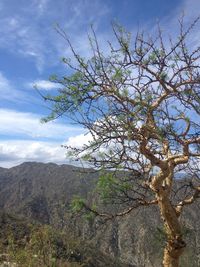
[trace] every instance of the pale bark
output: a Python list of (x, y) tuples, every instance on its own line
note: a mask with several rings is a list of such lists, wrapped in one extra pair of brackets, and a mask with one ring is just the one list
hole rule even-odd
[(162, 190), (158, 193), (158, 203), (160, 210), (161, 216), (164, 222), (165, 231), (167, 240), (167, 242), (166, 246), (164, 250), (163, 263), (163, 267), (179, 267), (179, 259), (184, 250), (184, 249), (186, 245), (183, 239), (182, 238), (181, 227), (179, 221), (179, 214), (178, 214), (168, 198)]
[(182, 240), (182, 235), (181, 228), (179, 220), (180, 212), (177, 212), (177, 209), (172, 204), (170, 200), (170, 195), (172, 186), (172, 182), (174, 175), (174, 164), (169, 162), (168, 162), (163, 170), (160, 171), (160, 173), (154, 176), (150, 184), (151, 189), (156, 193), (156, 197), (160, 211), (161, 217), (164, 223), (164, 229), (166, 236), (167, 243), (164, 250), (163, 261), (163, 267), (179, 267), (179, 259), (184, 250), (186, 245), (183, 239)]
[(182, 247), (176, 248), (169, 240), (164, 250), (163, 263), (163, 267), (179, 267), (179, 261), (180, 257), (183, 252), (185, 245)]

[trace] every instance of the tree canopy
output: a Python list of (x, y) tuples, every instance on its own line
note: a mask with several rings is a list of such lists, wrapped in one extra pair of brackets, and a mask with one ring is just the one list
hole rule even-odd
[[(165, 38), (159, 26), (155, 35), (149, 37), (142, 32), (138, 32), (134, 38), (121, 26), (113, 25), (113, 30), (116, 41), (108, 44), (109, 49), (102, 51), (93, 27), (89, 39), (92, 55), (91, 59), (86, 59), (77, 53), (64, 31), (58, 28), (58, 30), (72, 50), (74, 57), (73, 61), (63, 57), (63, 63), (73, 71), (71, 75), (62, 77), (52, 76), (50, 80), (61, 85), (56, 96), (43, 96), (51, 104), (52, 112), (46, 121), (65, 114), (81, 125), (86, 129), (92, 140), (81, 147), (66, 147), (73, 157), (86, 160), (98, 169), (106, 170), (107, 174), (100, 177), (99, 186), (110, 193), (113, 198), (125, 200), (124, 210), (115, 216), (122, 216), (139, 206), (157, 204), (164, 222), (168, 242), (164, 254), (163, 265), (170, 267), (178, 266), (178, 260), (186, 244), (183, 240), (179, 219), (181, 213), (184, 206), (193, 203), (200, 195), (199, 170), (200, 158), (200, 47), (191, 45), (190, 33), (199, 21), (198, 17), (186, 30), (183, 21), (180, 21), (180, 30), (175, 40)], [(126, 170), (129, 175), (117, 175), (115, 173)], [(176, 177), (180, 179), (178, 188), (175, 192)], [(109, 168), (114, 172), (108, 172)]]

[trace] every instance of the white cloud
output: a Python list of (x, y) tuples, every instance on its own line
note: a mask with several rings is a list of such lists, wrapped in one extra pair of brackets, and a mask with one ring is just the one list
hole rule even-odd
[(28, 138), (47, 138), (57, 140), (63, 140), (67, 138), (67, 136), (83, 131), (81, 128), (71, 126), (55, 122), (51, 122), (44, 124), (40, 123), (41, 116), (37, 114), (20, 112), (14, 110), (4, 109), (0, 109), (0, 134), (10, 136), (20, 136)]
[(35, 86), (39, 89), (44, 90), (50, 90), (60, 88), (61, 86), (60, 84), (54, 83), (47, 80), (37, 80), (28, 84), (29, 87), (34, 88)]
[(40, 142), (27, 140), (28, 141), (16, 140), (9, 140), (5, 141), (1, 141), (0, 144), (0, 167), (11, 167), (19, 164), (26, 161), (48, 162), (61, 163), (67, 163), (67, 161), (65, 153), (65, 149), (61, 147), (59, 143), (44, 142)]
[[(0, 135), (6, 136), (8, 140), (4, 140), (4, 139), (0, 141), (0, 167), (11, 167), (19, 164), (25, 161), (50, 162), (61, 163), (67, 163), (66, 155), (66, 151), (61, 145), (69, 136), (73, 135), (75, 136), (84, 131), (82, 128), (75, 127), (54, 122), (45, 124), (40, 124), (40, 115), (37, 114), (21, 112), (13, 110), (5, 109), (0, 109)], [(80, 142), (80, 137), (79, 139), (75, 138), (76, 142)], [(70, 142), (75, 139), (70, 136)], [(21, 140), (22, 138), (28, 140)]]
[(93, 140), (92, 135), (88, 133), (89, 134), (82, 134), (70, 137), (69, 138), (67, 142), (64, 144), (67, 146), (79, 148), (81, 148), (85, 145), (88, 145), (90, 141), (92, 141)]

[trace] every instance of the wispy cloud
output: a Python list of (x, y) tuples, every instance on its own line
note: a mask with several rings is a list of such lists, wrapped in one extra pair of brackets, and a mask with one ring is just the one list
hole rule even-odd
[(200, 15), (200, 1), (198, 0), (184, 0), (182, 3), (182, 5), (180, 5), (176, 12), (184, 14), (185, 16), (186, 21), (190, 21), (194, 19), (196, 17)]
[(0, 99), (1, 101), (4, 100), (11, 102), (21, 101), (19, 102), (25, 101), (26, 97), (24, 93), (23, 92), (16, 89), (12, 84), (5, 76), (1, 71), (0, 73)]
[(47, 5), (49, 1), (50, 0), (36, 0), (36, 4), (35, 2), (36, 6), (37, 9), (38, 7), (38, 15), (44, 15), (42, 14), (46, 11)]
[(0, 31), (0, 47), (5, 49), (13, 53), (20, 55), (24, 57), (29, 57), (35, 60), (38, 70), (42, 70), (44, 63), (44, 58), (43, 51), (45, 47), (43, 39), (34, 27), (28, 21), (25, 17), (20, 17), (20, 14), (14, 16), (9, 15), (5, 17), (0, 19), (1, 26)]
[(63, 124), (56, 122), (52, 122), (45, 124), (40, 123), (40, 118), (43, 116), (41, 115), (30, 113), (20, 112), (13, 110), (4, 109), (0, 109), (0, 134), (8, 137), (33, 138), (38, 138), (36, 139), (44, 138), (54, 140), (60, 140), (60, 142), (64, 141), (70, 136), (75, 135), (82, 132), (82, 128), (75, 127), (68, 125)]
[(28, 106), (32, 105), (36, 105), (39, 107), (41, 107), (42, 103), (41, 102), (41, 98), (39, 98), (39, 95), (30, 94), (30, 91), (28, 90), (22, 90), (22, 86), (18, 84), (17, 86), (12, 82), (0, 71), (0, 100), (1, 104), (4, 103), (4, 105), (8, 106), (8, 104), (12, 106), (20, 105), (18, 106), (24, 105), (28, 105)]
[[(200, 11), (200, 1), (198, 0), (184, 0), (180, 2), (180, 3), (177, 7), (177, 8), (173, 10), (168, 14), (166, 14), (166, 16), (162, 18), (161, 23), (162, 28), (163, 26), (164, 31), (169, 33), (169, 35), (173, 37), (176, 36), (177, 36), (177, 30), (181, 30), (180, 29), (179, 21), (182, 17), (183, 19), (184, 26), (187, 26), (191, 24), (200, 14), (199, 9)], [(198, 29), (196, 29), (195, 32), (198, 32)], [(154, 30), (155, 32), (155, 28), (151, 28)]]
[(27, 84), (29, 88), (33, 88), (36, 87), (40, 90), (51, 90), (60, 88), (61, 86), (60, 84), (54, 83), (47, 80), (38, 80), (34, 81), (30, 83)]
[(12, 87), (9, 81), (3, 74), (3, 73), (0, 72), (0, 91), (2, 95), (3, 91), (9, 92), (8, 91), (12, 90)]
[[(15, 15), (7, 10), (7, 12), (3, 12), (4, 15), (0, 19), (1, 26), (0, 31), (0, 47), (22, 56), (24, 57), (28, 57), (35, 61), (37, 68), (41, 73), (47, 65), (55, 65), (55, 62), (59, 63), (59, 58), (63, 51), (59, 49), (63, 46), (58, 44), (64, 41), (59, 37), (53, 27), (54, 23), (58, 23), (71, 35), (80, 36), (82, 32), (86, 32), (87, 26), (94, 21), (98, 25), (98, 20), (109, 12), (107, 5), (99, 0), (89, 1), (83, 1), (79, 0), (74, 3), (74, 1), (70, 0), (56, 2), (48, 0), (32, 0), (26, 5), (17, 5), (17, 3), (13, 4), (15, 8)], [(2, 4), (2, 10), (4, 7)]]
[[(111, 19), (115, 17), (107, 1), (93, 0), (95, 1), (83, 1), (79, 0), (75, 1), (71, 0), (58, 1), (55, 5), (55, 2), (51, 0), (30, 0), (27, 5), (18, 5), (17, 2), (12, 5), (15, 10), (14, 16), (10, 8), (5, 9), (5, 4), (1, 4), (2, 14), (3, 14), (0, 19), (1, 26), (0, 31), (0, 47), (22, 56), (30, 58), (34, 60), (39, 71), (42, 72), (44, 68), (58, 63), (61, 56), (70, 56), (69, 50), (64, 41), (57, 34), (53, 28), (54, 23), (58, 23), (64, 29), (75, 45), (83, 56), (88, 55), (88, 51), (87, 30), (92, 23), (94, 23), (98, 34), (102, 40), (109, 39), (110, 28), (108, 27), (104, 27), (103, 23), (106, 21), (108, 26)], [(177, 13), (179, 18), (183, 10), (187, 18), (189, 19), (195, 16), (199, 13), (200, 4), (199, 0), (186, 0), (184, 1), (180, 1), (180, 5), (162, 20), (166, 20), (166, 24), (170, 31), (173, 31), (172, 22), (173, 21), (177, 22)], [(148, 28), (152, 28), (151, 24)]]

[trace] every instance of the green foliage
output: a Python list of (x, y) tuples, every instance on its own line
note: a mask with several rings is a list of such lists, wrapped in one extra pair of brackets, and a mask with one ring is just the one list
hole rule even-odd
[(50, 82), (51, 80), (52, 82), (57, 80), (58, 78), (56, 74), (52, 74), (49, 78)]
[(72, 199), (71, 206), (71, 208), (73, 212), (79, 212), (83, 209), (85, 204), (85, 200), (83, 198), (76, 196)]
[(160, 75), (160, 79), (164, 81), (167, 80), (168, 76), (166, 72), (162, 72)]
[(121, 69), (116, 69), (114, 75), (113, 74), (113, 79), (117, 81), (121, 81), (123, 77), (123, 74)]
[(95, 215), (92, 211), (90, 212), (85, 213), (83, 217), (89, 222), (93, 222), (96, 216)]
[(99, 178), (97, 186), (97, 189), (100, 193), (101, 197), (104, 199), (108, 198), (112, 193), (113, 195), (113, 191), (112, 190), (114, 185), (116, 185), (116, 181), (113, 175), (113, 173), (106, 173), (102, 174)]
[(126, 179), (126, 175), (117, 177), (114, 172), (103, 172), (100, 176), (98, 180), (97, 187), (96, 189), (99, 194), (101, 199), (106, 202), (108, 200), (112, 200), (112, 198), (116, 198), (121, 196), (125, 193), (132, 189), (132, 184)]
[(85, 154), (80, 158), (85, 161), (90, 161), (91, 159), (91, 154), (87, 153), (88, 154)]

